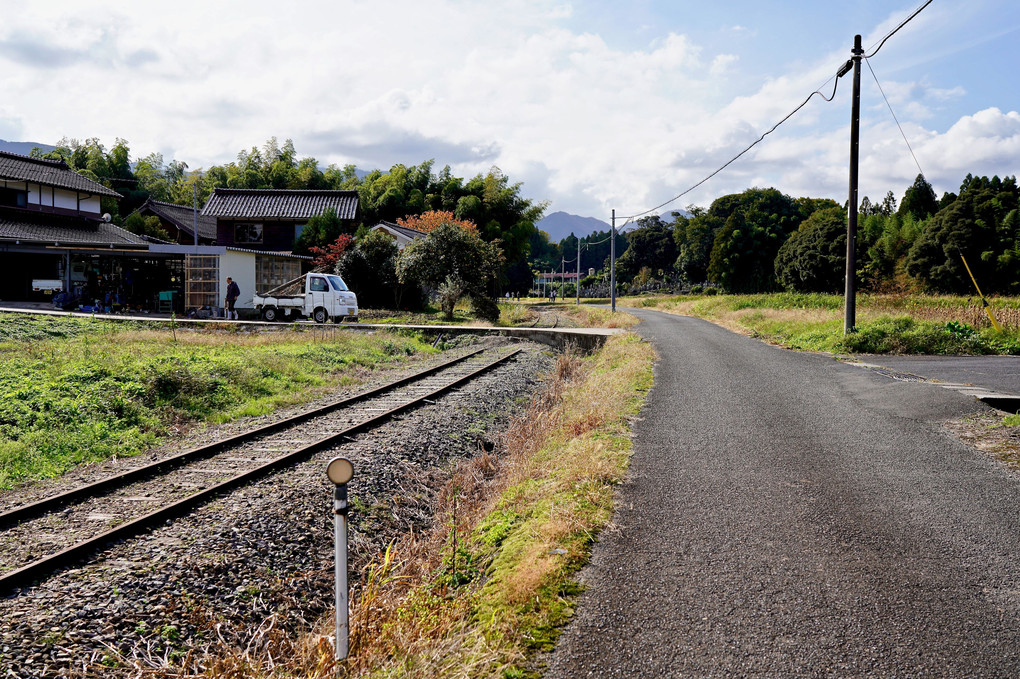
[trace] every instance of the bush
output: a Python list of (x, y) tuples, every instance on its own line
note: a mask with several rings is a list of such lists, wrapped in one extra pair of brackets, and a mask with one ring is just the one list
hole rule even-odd
[(480, 296), (471, 296), (472, 314), (477, 317), (495, 324), (499, 320), (500, 314), (499, 304), (490, 297), (478, 295)]

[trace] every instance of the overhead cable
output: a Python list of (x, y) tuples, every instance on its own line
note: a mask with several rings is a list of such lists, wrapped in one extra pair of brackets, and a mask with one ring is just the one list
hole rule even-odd
[(927, 0), (927, 1), (884, 37), (875, 49), (868, 54), (864, 55), (865, 59), (869, 58), (877, 54), (888, 39), (902, 28), (914, 18), (934, 0)]
[[(722, 171), (762, 141), (801, 109), (816, 95), (820, 97), (827, 102), (831, 102), (835, 96), (838, 83), (838, 75), (833, 75), (814, 91), (800, 104), (756, 140), (724, 164), (698, 182), (676, 196), (654, 207), (626, 218), (627, 223), (637, 218), (659, 210), (694, 190)], [(835, 80), (832, 93), (828, 98), (821, 91), (829, 82)]]
[(919, 171), (922, 177), (925, 175), (916, 157), (901, 125), (874, 71), (869, 60), (865, 58), (867, 64), (894, 120)]

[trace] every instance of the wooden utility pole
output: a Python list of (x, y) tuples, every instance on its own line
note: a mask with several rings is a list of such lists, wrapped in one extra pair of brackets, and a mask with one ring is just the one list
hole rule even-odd
[(855, 332), (856, 320), (856, 244), (858, 213), (859, 136), (860, 112), (860, 82), (861, 60), (864, 53), (861, 36), (856, 34), (852, 51), (853, 73), (853, 82), (850, 151), (846, 273), (844, 335)]
[(577, 243), (577, 277), (575, 283), (575, 287), (576, 299), (575, 304), (579, 305), (580, 280), (581, 260), (581, 240), (578, 236)]

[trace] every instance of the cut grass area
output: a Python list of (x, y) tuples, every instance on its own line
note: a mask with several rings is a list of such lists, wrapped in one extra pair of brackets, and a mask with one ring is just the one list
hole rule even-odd
[(77, 464), (138, 454), (182, 429), (198, 423), (219, 423), (243, 417), (266, 414), (277, 408), (308, 401), (336, 386), (358, 382), (364, 370), (405, 360), (408, 356), (436, 351), (412, 334), (333, 333), (328, 341), (314, 341), (315, 334), (288, 330), (257, 335), (232, 331), (137, 330), (134, 325), (87, 319), (0, 314), (0, 362), (5, 367), (0, 373), (0, 487), (7, 488), (22, 481), (58, 476)]
[(843, 297), (836, 295), (777, 293), (776, 294), (654, 297), (622, 299), (618, 304), (657, 309), (666, 312), (703, 318), (737, 331), (794, 349), (839, 353), (952, 354), (1020, 354), (1020, 330), (1008, 321), (1015, 314), (1020, 321), (1019, 300), (1010, 297), (991, 300), (993, 309), (1002, 319), (1003, 333), (991, 328), (979, 304), (967, 298), (952, 297), (861, 295), (858, 300), (856, 333), (843, 336)]

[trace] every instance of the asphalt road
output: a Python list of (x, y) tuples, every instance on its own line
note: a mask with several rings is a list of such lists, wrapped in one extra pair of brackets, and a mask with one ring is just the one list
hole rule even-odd
[(984, 455), (954, 441), (938, 429), (941, 420), (984, 408), (971, 397), (930, 384), (898, 381), (818, 355), (785, 351), (727, 331), (701, 320), (639, 310), (639, 332), (653, 342), (660, 356), (654, 386), (636, 431), (635, 452), (613, 527), (603, 533), (582, 576), (588, 588), (549, 662), (548, 677), (1020, 677), (1020, 476)]
[(969, 384), (1005, 394), (1020, 395), (1020, 356), (871, 356), (863, 355), (859, 357), (861, 362), (948, 383)]

